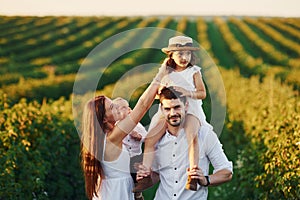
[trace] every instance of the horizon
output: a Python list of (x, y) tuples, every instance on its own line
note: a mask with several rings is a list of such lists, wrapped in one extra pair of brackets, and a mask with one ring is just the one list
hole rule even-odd
[(235, 0), (221, 1), (223, 0), (212, 0), (208, 2), (204, 2), (192, 0), (186, 0), (183, 2), (178, 0), (166, 1), (157, 0), (145, 1), (130, 0), (124, 1), (113, 0), (102, 2), (98, 0), (87, 0), (83, 1), (79, 0), (66, 0), (62, 1), (58, 0), (45, 0), (41, 1), (31, 0), (26, 0), (26, 2), (20, 2), (17, 0), (0, 0), (0, 15), (9, 16), (146, 16), (144, 17), (151, 16), (237, 16), (270, 17), (300, 17), (300, 2), (296, 0), (253, 0), (250, 2)]

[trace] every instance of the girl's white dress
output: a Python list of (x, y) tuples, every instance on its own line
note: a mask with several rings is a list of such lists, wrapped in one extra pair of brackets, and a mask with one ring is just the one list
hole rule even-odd
[[(201, 68), (198, 66), (194, 65), (194, 66), (186, 68), (185, 70), (179, 72), (175, 71), (172, 72), (164, 77), (161, 81), (161, 85), (167, 87), (172, 86), (176, 86), (181, 87), (189, 91), (196, 91), (196, 90), (193, 77), (196, 72), (199, 72), (201, 75)], [(188, 107), (187, 113), (193, 115), (199, 119), (201, 126), (204, 125), (209, 126), (212, 130), (212, 126), (206, 121), (206, 117), (202, 107), (202, 100), (200, 99), (193, 99), (189, 97), (188, 96), (187, 100), (189, 104)], [(156, 125), (159, 119), (162, 115), (161, 110), (159, 105), (158, 112), (154, 115), (151, 121), (149, 128), (149, 130)]]
[[(124, 144), (122, 144), (122, 152), (116, 160), (109, 162), (104, 160), (104, 154), (101, 163), (103, 170), (105, 178), (103, 178), (100, 188), (98, 192), (98, 197), (93, 197), (94, 200), (134, 200), (134, 195), (132, 192), (134, 185), (133, 180), (130, 174), (129, 163), (130, 165), (130, 156), (128, 151)], [(106, 137), (105, 135), (104, 144), (104, 148), (103, 152), (105, 152)]]

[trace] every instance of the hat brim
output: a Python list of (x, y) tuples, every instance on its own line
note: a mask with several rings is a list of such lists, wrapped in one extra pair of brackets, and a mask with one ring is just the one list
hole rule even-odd
[(162, 51), (167, 54), (168, 53), (171, 51), (185, 51), (183, 50), (196, 51), (201, 49), (197, 47), (191, 47), (185, 46), (187, 47), (170, 47), (162, 48)]

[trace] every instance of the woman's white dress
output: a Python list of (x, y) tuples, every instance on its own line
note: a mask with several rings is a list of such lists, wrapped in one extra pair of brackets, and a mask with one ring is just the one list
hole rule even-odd
[[(105, 178), (103, 179), (100, 187), (98, 193), (98, 197), (92, 198), (95, 200), (134, 200), (134, 195), (132, 192), (134, 185), (133, 180), (130, 174), (129, 163), (130, 165), (130, 156), (128, 151), (126, 147), (122, 143), (122, 151), (117, 159), (113, 161), (109, 162), (104, 160), (104, 155), (101, 163)], [(104, 144), (104, 148), (103, 152), (105, 152), (106, 137), (105, 135)]]

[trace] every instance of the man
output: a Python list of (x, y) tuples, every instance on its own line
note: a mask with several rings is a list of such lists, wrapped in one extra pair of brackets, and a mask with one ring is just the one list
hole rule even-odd
[[(207, 199), (208, 193), (208, 186), (213, 186), (230, 181), (232, 177), (232, 162), (229, 161), (223, 151), (222, 146), (216, 134), (208, 126), (202, 126), (198, 134), (199, 140), (200, 159), (198, 166), (201, 168), (193, 167), (192, 169), (188, 169), (189, 165), (188, 154), (188, 145), (185, 133), (183, 127), (185, 120), (186, 111), (188, 106), (185, 97), (181, 97), (181, 93), (177, 92), (173, 88), (162, 88), (160, 95), (160, 100), (162, 112), (167, 124), (167, 130), (165, 134), (157, 144), (156, 149), (155, 160), (151, 172), (149, 172), (145, 166), (139, 165), (137, 180), (139, 180), (150, 175), (153, 183), (160, 181), (155, 197), (156, 200), (175, 199), (182, 200)], [(198, 180), (198, 186), (197, 191), (185, 190), (185, 184), (187, 180), (187, 169), (190, 176)], [(214, 169), (213, 174), (209, 174), (209, 164), (211, 163)]]

